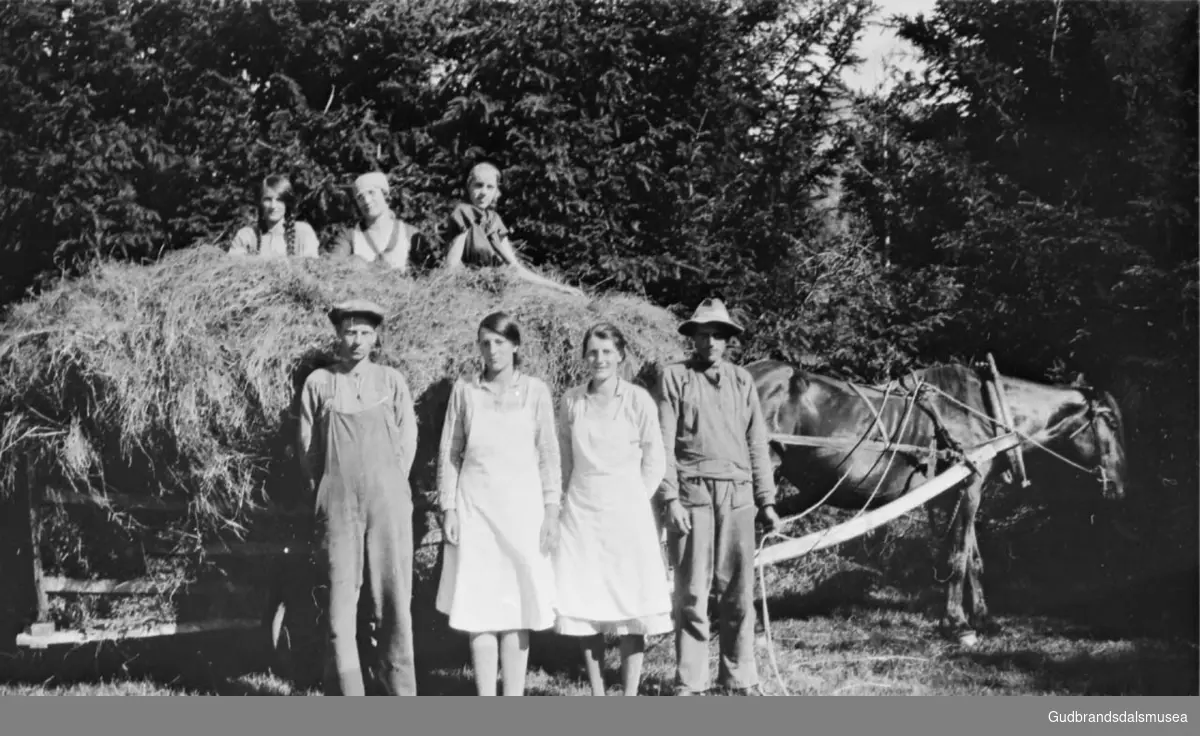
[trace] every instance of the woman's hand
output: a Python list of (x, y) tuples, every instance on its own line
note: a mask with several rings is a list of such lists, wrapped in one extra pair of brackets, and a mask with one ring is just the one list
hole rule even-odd
[(545, 508), (545, 514), (540, 533), (540, 547), (543, 554), (548, 555), (552, 554), (556, 550), (559, 540), (559, 507), (556, 505), (547, 505)]
[(459, 522), (456, 510), (445, 510), (441, 521), (444, 541), (449, 544), (457, 546), (459, 541)]

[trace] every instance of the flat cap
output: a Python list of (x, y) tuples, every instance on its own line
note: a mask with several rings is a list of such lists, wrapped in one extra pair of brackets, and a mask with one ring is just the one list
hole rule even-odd
[(337, 327), (346, 316), (360, 316), (369, 319), (377, 326), (385, 320), (385, 312), (381, 307), (370, 301), (362, 299), (350, 299), (334, 305), (328, 312), (329, 319)]

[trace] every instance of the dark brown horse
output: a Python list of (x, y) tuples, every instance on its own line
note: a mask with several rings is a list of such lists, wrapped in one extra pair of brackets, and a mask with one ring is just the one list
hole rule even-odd
[[(815, 447), (771, 442), (778, 470), (799, 492), (798, 504), (806, 509), (820, 502), (842, 509), (873, 508), (902, 496), (954, 463), (957, 450), (969, 450), (1004, 432), (988, 418), (999, 416), (980, 373), (963, 365), (945, 365), (919, 370), (887, 386), (866, 387), (814, 374), (780, 361), (759, 361), (746, 366), (755, 379), (769, 429), (774, 434), (841, 440), (841, 447)], [(1123, 499), (1127, 480), (1121, 412), (1109, 394), (1078, 387), (1053, 386), (1007, 377), (1001, 377), (1013, 428), (1032, 439), (1021, 448), (1031, 460), (1052, 451), (1101, 482), (1103, 499)], [(949, 513), (949, 573), (943, 623), (947, 631), (967, 641), (975, 634), (970, 626), (987, 624), (987, 609), (981, 584), (982, 561), (975, 533), (976, 516), (984, 487), (1001, 483), (1002, 474), (1013, 469), (1008, 455), (1002, 455), (977, 467), (978, 472), (956, 489), (936, 497), (929, 505)], [(971, 624), (964, 610), (964, 597), (969, 583)], [(885, 449), (884, 440), (904, 447), (896, 453)]]

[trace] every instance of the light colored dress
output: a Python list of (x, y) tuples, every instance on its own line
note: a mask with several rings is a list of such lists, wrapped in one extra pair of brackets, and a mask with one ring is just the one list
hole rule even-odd
[(586, 384), (569, 390), (560, 404), (559, 429), (564, 478), (568, 478), (562, 515), (560, 542), (554, 559), (558, 592), (558, 633), (586, 637), (597, 633), (655, 635), (673, 630), (671, 593), (651, 500), (663, 477), (666, 463), (656, 405), (646, 390), (620, 379), (612, 399), (588, 395)]
[(398, 218), (394, 218), (386, 242), (377, 242), (359, 225), (345, 228), (339, 231), (334, 238), (329, 250), (331, 254), (341, 256), (352, 255), (374, 264), (405, 273), (409, 270), (409, 262), (415, 239), (420, 235), (417, 229)]
[(540, 534), (547, 503), (561, 503), (561, 471), (552, 397), (545, 382), (519, 373), (503, 395), (477, 377), (457, 380), (452, 390), (442, 435), (438, 469), (439, 503), (443, 510), (458, 510), (459, 544), (446, 544), (436, 608), (449, 616), (449, 626), (465, 632), (550, 629), (555, 623), (555, 583), (551, 556), (541, 553)]
[(228, 250), (229, 255), (253, 255), (263, 257), (285, 257), (291, 255), (302, 257), (315, 258), (319, 256), (319, 241), (317, 235), (309, 224), (303, 221), (294, 221), (293, 253), (289, 253), (287, 242), (286, 225), (285, 220), (281, 220), (269, 230), (263, 232), (253, 226), (242, 227), (235, 235)]

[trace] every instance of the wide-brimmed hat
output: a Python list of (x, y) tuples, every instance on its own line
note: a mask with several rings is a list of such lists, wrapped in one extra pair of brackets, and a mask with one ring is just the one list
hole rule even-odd
[(375, 303), (362, 299), (350, 299), (335, 305), (328, 311), (328, 317), (335, 327), (340, 325), (343, 319), (350, 316), (359, 316), (367, 318), (377, 326), (385, 320), (385, 314), (383, 309)]
[(681, 324), (678, 330), (681, 335), (690, 336), (699, 325), (706, 324), (719, 324), (725, 327), (731, 332), (739, 335), (744, 332), (743, 328), (731, 318), (721, 299), (707, 298), (697, 308), (690, 319)]

